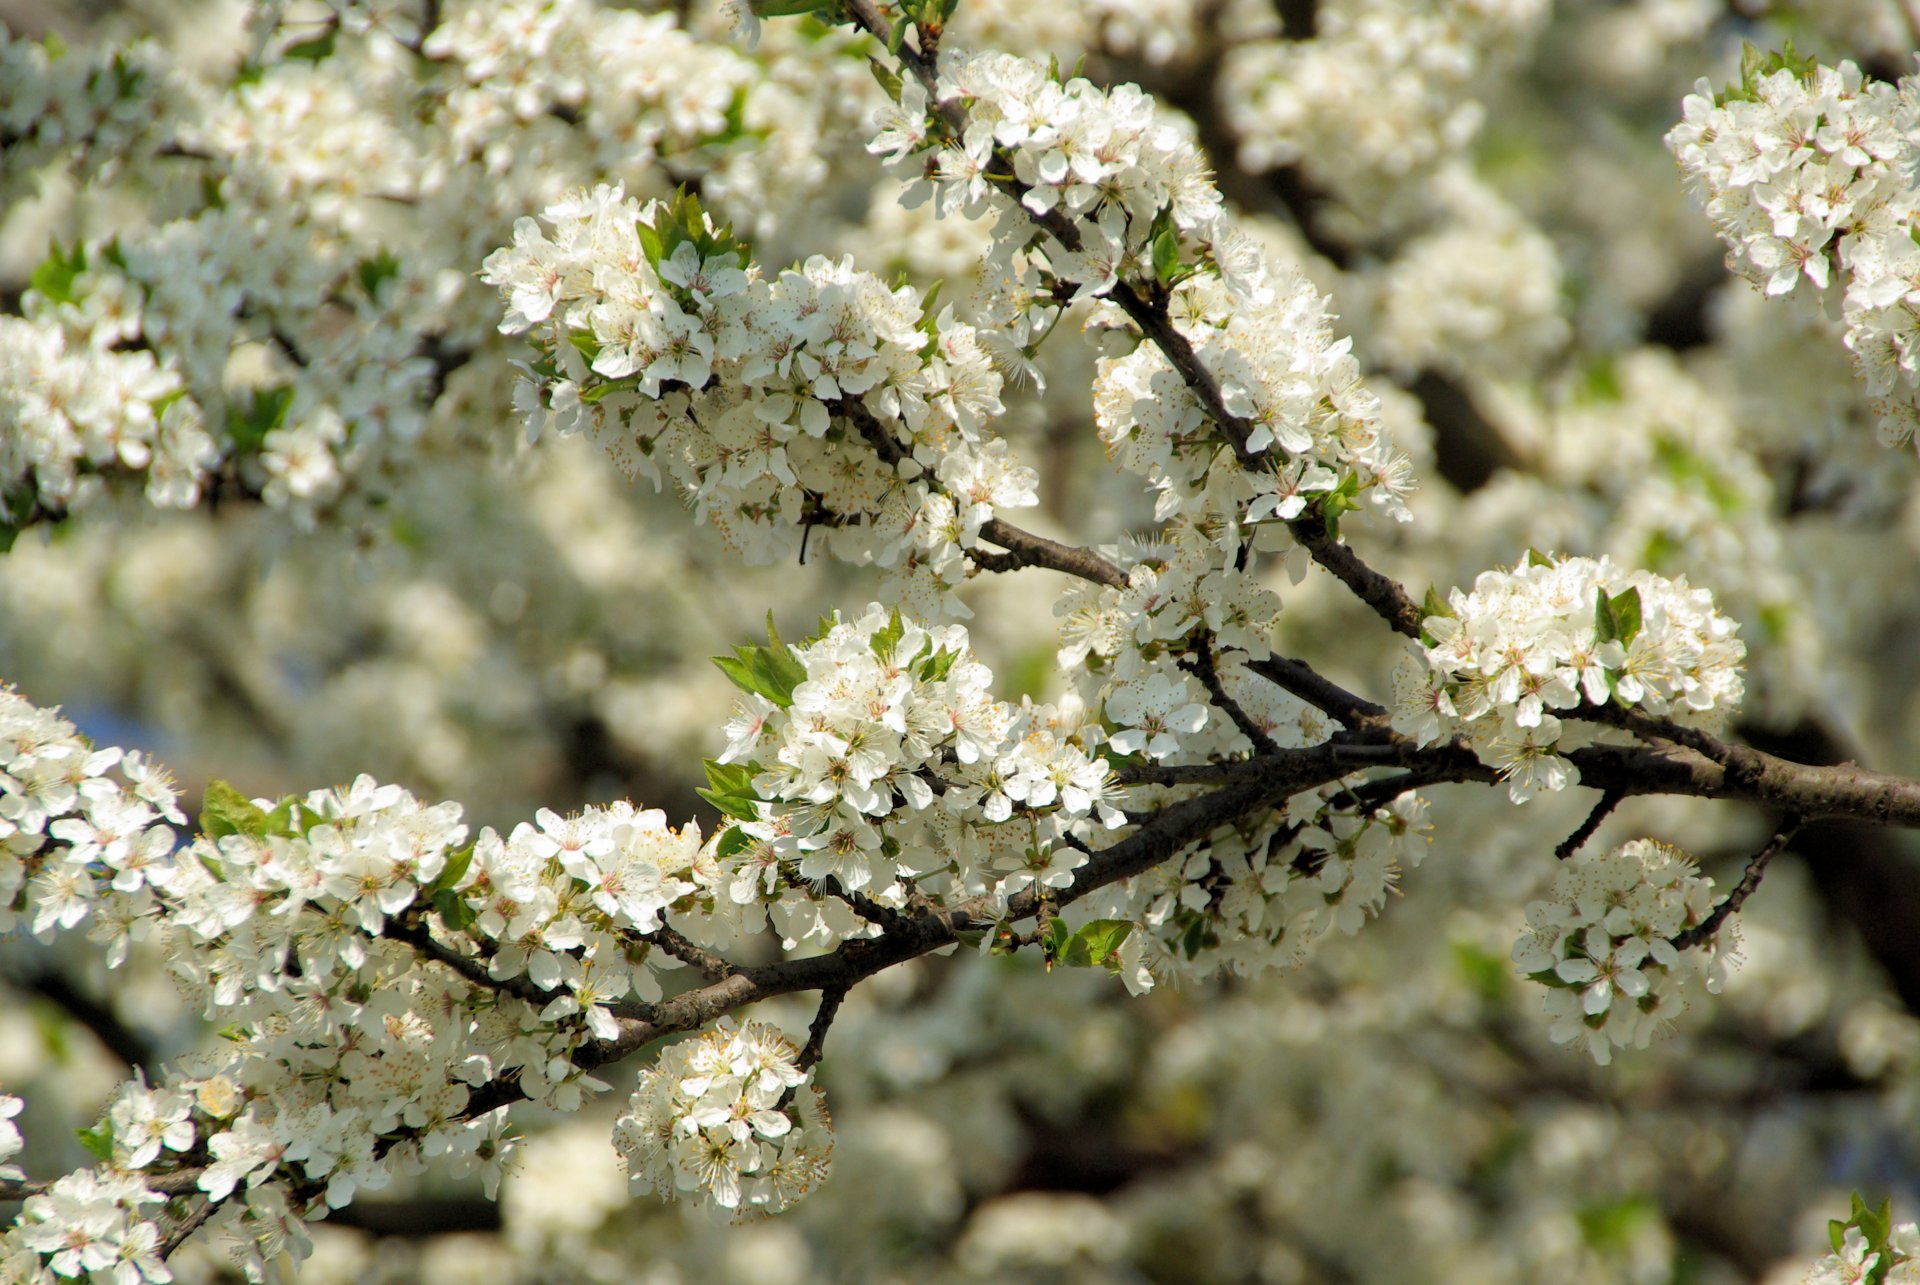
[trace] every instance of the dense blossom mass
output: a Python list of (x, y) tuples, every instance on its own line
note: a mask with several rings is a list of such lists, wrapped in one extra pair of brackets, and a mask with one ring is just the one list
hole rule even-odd
[(1527, 928), (1512, 950), (1514, 962), (1531, 977), (1550, 988), (1543, 1002), (1555, 1042), (1584, 1044), (1599, 1064), (1609, 1063), (1614, 1046), (1645, 1048), (1654, 1036), (1668, 1029), (1686, 1005), (1685, 991), (1695, 971), (1703, 971), (1707, 991), (1720, 991), (1732, 938), (1717, 937), (1713, 963), (1701, 970), (1693, 968), (1697, 955), (1682, 956), (1672, 939), (1703, 922), (1713, 907), (1712, 880), (1699, 877), (1689, 856), (1652, 840), (1635, 840), (1605, 853), (1581, 853), (1566, 861), (1555, 875), (1550, 898), (1527, 906)]
[(1685, 118), (1666, 138), (1683, 169), (1705, 198), (1707, 210), (1730, 249), (1729, 264), (1772, 297), (1794, 291), (1803, 280), (1820, 293), (1833, 286), (1842, 293), (1847, 346), (1874, 402), (1882, 438), (1890, 445), (1912, 443), (1920, 420), (1920, 363), (1913, 303), (1920, 290), (1920, 248), (1913, 237), (1920, 211), (1912, 181), (1920, 156), (1914, 145), (1920, 126), (1920, 83), (1908, 77), (1896, 85), (1870, 79), (1851, 61), (1835, 67), (1778, 59), (1787, 66), (1749, 66), (1741, 83), (1718, 92), (1704, 79), (1685, 101)]
[[(1750, 916), (1758, 877), (1810, 817), (1920, 824), (1911, 783), (1837, 762), (1857, 729), (1904, 734), (1903, 648), (1840, 664), (1851, 643), (1911, 626), (1897, 576), (1853, 571), (1912, 542), (1907, 460), (1852, 443), (1920, 426), (1919, 81), (1750, 51), (1735, 85), (1679, 96), (1724, 22), (1713, 5), (1550, 6), (1538, 0), (1065, 0), (605, 7), (591, 0), (263, 0), (124, 48), (0, 34), (1, 271), (0, 431), (0, 663), (0, 872), (4, 981), (86, 1011), (62, 970), (112, 978), (95, 1025), (127, 1068), (96, 1092), (56, 1025), (0, 1005), (0, 1089), (44, 1062), (83, 1104), (88, 1168), (38, 1173), (69, 1137), (28, 1093), (0, 1092), (0, 1283), (210, 1279), (209, 1243), (251, 1281), (472, 1273), (473, 1250), (346, 1267), (328, 1216), (373, 1191), (400, 1208), (451, 1180), (504, 1199), (503, 1271), (545, 1279), (1435, 1278), (1662, 1282), (1699, 1257), (1672, 1209), (1709, 1210), (1783, 1137), (1756, 1190), (1814, 1208), (1884, 1094), (1910, 1114), (1920, 1029), (1790, 896)], [(1856, 1200), (1808, 1282), (1920, 1280), (1920, 1235)], [(1648, 134), (1658, 180), (1615, 137), (1683, 112), (1667, 140), (1741, 277), (1830, 305), (1770, 328), (1753, 291), (1697, 298), (1715, 243)], [(663, 654), (739, 615), (708, 580), (763, 566), (767, 638), (714, 661), (658, 674)], [(1573, 1084), (1566, 1045), (1602, 1064), (1671, 1032), (1699, 990), (1723, 997), (1711, 1032), (1640, 1079)], [(1816, 1045), (1851, 1114), (1765, 1131), (1782, 1068)], [(1912, 43), (1890, 0), (1797, 6), (1781, 14), (1883, 55)], [(1741, 821), (1708, 824), (1661, 795), (1756, 803), (1776, 829), (1731, 892), (1701, 871), (1751, 848)], [(158, 752), (197, 788), (236, 734), (246, 780), (351, 781), (258, 799), (213, 780), (192, 817)], [(679, 798), (673, 762), (704, 746), (703, 821), (615, 797)], [(619, 485), (643, 478), (682, 501), (707, 542), (683, 543)], [(866, 589), (807, 566), (816, 552), (880, 573)], [(1099, 1127), (1107, 1160), (1055, 1144)], [(1399, 659), (1390, 707), (1363, 695)], [(1764, 756), (1760, 732), (1816, 750)]]
[(1740, 664), (1746, 653), (1731, 621), (1714, 609), (1710, 592), (1645, 572), (1627, 572), (1604, 559), (1530, 557), (1511, 571), (1488, 571), (1476, 578), (1472, 591), (1452, 590), (1444, 613), (1425, 617), (1423, 645), (1397, 674), (1396, 728), (1426, 744), (1464, 730), (1482, 761), (1500, 770), (1516, 803), (1544, 790), (1560, 790), (1576, 778), (1571, 766), (1556, 750), (1578, 744), (1576, 731), (1555, 713), (1627, 707), (1690, 724), (1719, 725), (1744, 694)]

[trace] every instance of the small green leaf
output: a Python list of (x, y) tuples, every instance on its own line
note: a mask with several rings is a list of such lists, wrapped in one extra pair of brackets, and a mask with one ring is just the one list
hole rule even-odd
[(901, 77), (877, 59), (870, 57), (868, 61), (870, 69), (876, 80), (892, 101), (899, 103), (903, 87)]
[(1615, 641), (1618, 637), (1618, 623), (1614, 616), (1610, 599), (1603, 588), (1596, 588), (1595, 625), (1596, 634), (1600, 642)]
[(380, 286), (398, 276), (401, 262), (390, 252), (383, 249), (371, 258), (361, 260), (357, 266), (356, 273), (359, 282), (369, 298), (377, 298)]
[(887, 623), (880, 629), (876, 631), (870, 643), (870, 649), (876, 658), (884, 664), (892, 661), (894, 652), (905, 631), (904, 623), (897, 606), (891, 613)]
[(317, 63), (332, 55), (335, 51), (336, 41), (336, 30), (331, 27), (318, 36), (288, 46), (283, 52), (283, 58), (289, 61), (306, 61)]
[(1050, 962), (1063, 959), (1072, 937), (1071, 930), (1063, 918), (1055, 916), (1050, 919), (1048, 927), (1049, 934), (1044, 943), (1044, 953)]
[(1180, 252), (1179, 241), (1174, 229), (1168, 225), (1153, 238), (1151, 245), (1152, 266), (1156, 277), (1162, 284), (1172, 284), (1180, 268)]
[(1630, 643), (1639, 631), (1642, 623), (1641, 602), (1637, 587), (1631, 587), (1609, 600), (1608, 609), (1614, 623), (1617, 639), (1623, 644)]
[(216, 839), (233, 834), (242, 834), (262, 839), (268, 834), (268, 814), (243, 796), (227, 782), (216, 779), (206, 786), (199, 822), (200, 831), (209, 838)]
[(1090, 966), (1117, 967), (1116, 953), (1134, 929), (1134, 924), (1130, 920), (1098, 919), (1087, 922), (1075, 935), (1075, 940), (1083, 944)]
[(739, 826), (729, 826), (721, 835), (716, 844), (716, 857), (724, 863), (756, 843), (756, 839)]
[(77, 1136), (83, 1147), (91, 1154), (104, 1163), (110, 1163), (113, 1158), (114, 1133), (111, 1121), (103, 1118), (95, 1127), (76, 1130)]
[(958, 658), (959, 653), (943, 646), (918, 663), (916, 674), (923, 682), (936, 682), (945, 680)]
[(228, 431), (237, 452), (253, 452), (259, 450), (268, 434), (284, 426), (295, 395), (294, 387), (290, 386), (256, 388), (230, 398), (228, 406)]
[(35, 268), (29, 278), (29, 287), (55, 304), (71, 304), (78, 300), (73, 287), (77, 278), (87, 270), (87, 258), (84, 245), (76, 242), (70, 251), (63, 251), (57, 241), (53, 244), (48, 258)]
[(655, 227), (644, 221), (637, 221), (636, 230), (643, 252), (650, 266), (657, 269), (663, 256), (663, 239), (661, 234)]
[(448, 854), (440, 874), (422, 891), (427, 900), (434, 901), (441, 893), (454, 891), (465, 876), (471, 865), (476, 845), (470, 843)]
[(707, 759), (705, 765), (709, 788), (699, 789), (695, 792), (724, 815), (740, 820), (760, 820), (759, 801), (752, 785), (752, 778), (760, 772), (757, 765), (723, 764)]
[(477, 917), (465, 899), (456, 890), (444, 889), (430, 897), (430, 903), (444, 924), (452, 931), (464, 932), (473, 925)]

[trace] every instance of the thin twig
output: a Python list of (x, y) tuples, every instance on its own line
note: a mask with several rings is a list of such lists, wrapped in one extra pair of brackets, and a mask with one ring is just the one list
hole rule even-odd
[(1606, 790), (1588, 815), (1576, 829), (1556, 847), (1554, 855), (1561, 860), (1569, 859), (1596, 832), (1599, 827), (1624, 798), (1624, 794), (1616, 790)]
[(1195, 632), (1192, 658), (1178, 661), (1179, 667), (1196, 676), (1207, 690), (1213, 704), (1227, 715), (1252, 744), (1258, 755), (1277, 753), (1278, 747), (1267, 731), (1252, 719), (1243, 708), (1225, 689), (1217, 669), (1209, 633), (1204, 628)]
[(544, 990), (526, 977), (494, 978), (481, 960), (460, 953), (434, 939), (422, 918), (412, 914), (388, 920), (382, 935), (412, 946), (427, 957), (446, 966), (477, 986), (511, 995), (533, 1005), (543, 1007), (554, 999), (560, 992)]
[(800, 1053), (797, 1064), (801, 1070), (811, 1070), (821, 1059), (827, 1034), (848, 991), (849, 987), (830, 987), (823, 990), (816, 1013), (810, 1026), (808, 1038)]
[(1791, 815), (1784, 817), (1769, 840), (1750, 858), (1742, 878), (1725, 899), (1715, 907), (1701, 923), (1680, 933), (1670, 943), (1678, 950), (1687, 950), (1711, 940), (1727, 918), (1740, 910), (1745, 901), (1758, 887), (1770, 861), (1784, 849), (1803, 823), (1803, 818)]
[(664, 953), (693, 967), (711, 981), (716, 981), (740, 971), (740, 967), (711, 951), (692, 942), (663, 921), (657, 929), (642, 936), (642, 940), (659, 947)]
[(208, 1221), (224, 1202), (207, 1198), (177, 1226), (158, 1247), (157, 1256), (163, 1261), (170, 1257), (192, 1234)]

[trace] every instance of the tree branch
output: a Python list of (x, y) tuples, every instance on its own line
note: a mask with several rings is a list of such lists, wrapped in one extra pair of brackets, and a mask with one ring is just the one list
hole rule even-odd
[(1687, 950), (1712, 940), (1726, 919), (1740, 910), (1746, 900), (1757, 888), (1770, 861), (1784, 849), (1803, 823), (1800, 817), (1790, 815), (1784, 818), (1769, 840), (1750, 858), (1742, 878), (1726, 898), (1714, 908), (1700, 924), (1684, 931), (1672, 939), (1671, 943), (1677, 950)]
[(1247, 662), (1247, 668), (1323, 712), (1349, 729), (1386, 728), (1389, 715), (1385, 707), (1350, 692), (1320, 675), (1304, 662), (1276, 655), (1263, 660)]

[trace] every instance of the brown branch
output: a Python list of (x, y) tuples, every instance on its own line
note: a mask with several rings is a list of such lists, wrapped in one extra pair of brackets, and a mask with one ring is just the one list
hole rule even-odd
[(983, 524), (979, 535), (1009, 551), (1003, 556), (976, 547), (966, 550), (969, 557), (989, 571), (1007, 571), (1027, 567), (1042, 567), (1121, 590), (1130, 583), (1126, 573), (1115, 564), (1090, 549), (1065, 544), (1026, 531), (995, 517)]
[(1318, 519), (1304, 518), (1288, 524), (1291, 534), (1323, 568), (1329, 571), (1396, 631), (1410, 638), (1419, 638), (1423, 617), (1421, 609), (1404, 588), (1391, 578), (1371, 568), (1346, 545), (1328, 534)]
[(1320, 675), (1304, 662), (1274, 654), (1263, 660), (1248, 662), (1246, 668), (1323, 712), (1349, 729), (1387, 727), (1389, 715), (1385, 707), (1350, 692)]
[(822, 993), (815, 1016), (810, 1026), (808, 1038), (796, 1062), (801, 1070), (811, 1070), (823, 1056), (825, 1039), (847, 993), (846, 988), (827, 988)]
[(1619, 791), (1608, 790), (1604, 792), (1595, 806), (1577, 828), (1555, 848), (1554, 854), (1558, 860), (1566, 860), (1580, 849), (1624, 798)]
[(157, 1250), (157, 1256), (163, 1261), (170, 1257), (194, 1232), (213, 1216), (224, 1202), (208, 1198), (183, 1219), (181, 1223), (162, 1241)]
[[(1006, 549), (1005, 555), (972, 547), (966, 551), (976, 564), (990, 571), (1003, 572), (1031, 566), (1055, 570), (1092, 582), (1123, 589), (1130, 583), (1126, 572), (1091, 549), (1069, 545), (1030, 532), (996, 517), (982, 524), (980, 537)], [(908, 454), (866, 403), (849, 396), (831, 402), (832, 413), (850, 422), (883, 462), (896, 469)], [(925, 475), (929, 485), (939, 486), (930, 475)]]
[(739, 971), (739, 966), (711, 951), (692, 942), (663, 921), (654, 932), (643, 935), (641, 939), (660, 948), (666, 954), (695, 968), (710, 980), (718, 980)]
[(1225, 689), (1218, 674), (1209, 632), (1204, 629), (1196, 630), (1192, 656), (1178, 661), (1179, 667), (1195, 675), (1207, 690), (1212, 703), (1227, 715), (1252, 744), (1257, 755), (1273, 754), (1279, 748), (1266, 730), (1260, 727)]
[(513, 996), (537, 1007), (544, 1007), (562, 992), (543, 990), (526, 977), (493, 978), (482, 959), (461, 954), (434, 938), (416, 908), (413, 912), (387, 920), (382, 935), (412, 946), (426, 957), (444, 965), (474, 985)]

